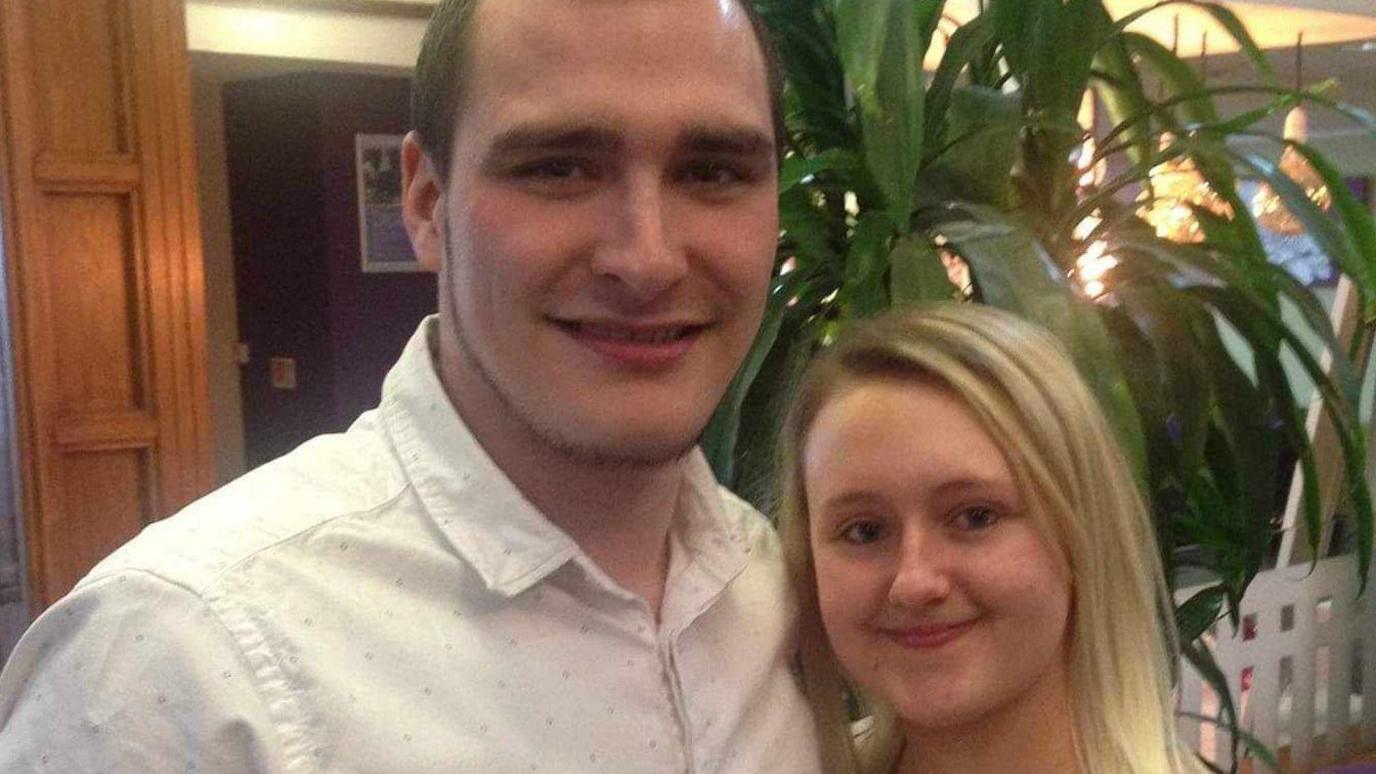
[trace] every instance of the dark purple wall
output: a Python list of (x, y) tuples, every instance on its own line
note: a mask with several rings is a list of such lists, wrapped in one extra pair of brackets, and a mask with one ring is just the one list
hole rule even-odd
[(409, 82), (401, 79), (342, 76), (318, 76), (317, 85), (322, 91), (322, 122), (320, 140), (324, 160), (325, 218), (331, 264), (331, 326), (336, 416), (346, 423), (377, 403), (383, 378), (421, 319), (436, 310), (436, 280), (433, 274), (361, 272), (354, 141), (354, 134), (404, 134), (409, 128)]
[[(224, 103), (240, 338), (249, 344), (251, 360), (241, 371), (246, 457), (252, 467), (288, 451), (314, 435), (342, 430), (362, 411), (377, 403), (382, 379), (420, 319), (435, 309), (435, 277), (429, 274), (366, 274), (361, 271), (354, 159), (354, 134), (401, 134), (409, 127), (409, 84), (405, 79), (335, 74), (297, 74), (225, 84)], [(290, 391), (270, 387), (267, 361), (273, 355), (297, 359), (298, 390)]]

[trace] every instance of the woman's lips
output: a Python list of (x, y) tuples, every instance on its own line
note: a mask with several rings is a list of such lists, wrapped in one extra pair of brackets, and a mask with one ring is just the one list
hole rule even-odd
[(904, 647), (914, 649), (924, 650), (940, 648), (960, 638), (977, 623), (977, 618), (964, 621), (949, 623), (931, 624), (909, 627), (881, 629), (885, 635)]

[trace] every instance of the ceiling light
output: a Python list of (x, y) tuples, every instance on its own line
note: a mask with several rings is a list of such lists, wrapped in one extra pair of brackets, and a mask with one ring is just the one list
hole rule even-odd
[[(1326, 211), (1332, 206), (1332, 195), (1323, 179), (1304, 156), (1292, 144), (1286, 144), (1279, 163), (1279, 170), (1301, 188), (1313, 204), (1321, 210)], [(1253, 199), (1252, 208), (1259, 225), (1275, 233), (1293, 235), (1305, 233), (1305, 226), (1292, 213), (1279, 195), (1268, 184), (1262, 183)], [(1284, 138), (1291, 143), (1305, 143), (1308, 138), (1308, 116), (1300, 104), (1292, 109), (1285, 119)], [(1303, 86), (1302, 53), (1303, 32), (1297, 41), (1296, 56), (1297, 91)]]

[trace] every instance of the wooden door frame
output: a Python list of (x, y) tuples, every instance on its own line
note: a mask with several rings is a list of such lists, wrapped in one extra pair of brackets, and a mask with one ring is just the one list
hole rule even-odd
[[(166, 516), (207, 490), (214, 483), (206, 369), (205, 314), (194, 145), (191, 126), (189, 72), (183, 0), (110, 0), (70, 6), (70, 12), (109, 22), (97, 33), (109, 35), (112, 79), (118, 83), (115, 110), (124, 145), (113, 153), (49, 149), (43, 121), (82, 121), (84, 116), (53, 116), (64, 83), (37, 82), (40, 65), (28, 32), (47, 0), (0, 0), (0, 206), (4, 216), (8, 302), (13, 345), (15, 428), (19, 452), (20, 490), (30, 612), (35, 615), (62, 592), (43, 571), (50, 563), (44, 525), (63, 517), (67, 525), (103, 515), (62, 513), (77, 482), (61, 480), (63, 456), (140, 449), (144, 482), (131, 481), (143, 503), (138, 521)], [(127, 292), (137, 362), (131, 362), (141, 390), (138, 410), (85, 412), (55, 405), (58, 367), (52, 330), (62, 305), (47, 277), (44, 261), (62, 259), (47, 255), (43, 197), (63, 194), (127, 196), (129, 227), (126, 252), (111, 259), (126, 261), (136, 276)], [(49, 68), (79, 86), (80, 71)]]

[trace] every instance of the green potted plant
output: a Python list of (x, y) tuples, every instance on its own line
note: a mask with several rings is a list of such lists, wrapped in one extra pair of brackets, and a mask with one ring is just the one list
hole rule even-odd
[[(1153, 503), (1169, 574), (1188, 564), (1213, 582), (1177, 609), (1184, 655), (1215, 685), (1224, 704), (1219, 722), (1238, 728), (1226, 683), (1199, 638), (1222, 615), (1233, 619), (1249, 582), (1266, 564), (1277, 529), (1278, 503), (1295, 461), (1305, 473), (1303, 509), (1307, 537), (1316, 545), (1322, 527), (1314, 451), (1281, 357), (1294, 358), (1324, 398), (1339, 442), (1360, 571), (1365, 579), (1372, 547), (1372, 507), (1365, 480), (1365, 440), (1356, 413), (1359, 365), (1376, 307), (1376, 223), (1333, 166), (1309, 146), (1276, 138), (1306, 158), (1330, 190), (1335, 207), (1327, 213), (1269, 159), (1239, 151), (1230, 140), (1258, 134), (1261, 121), (1303, 102), (1339, 112), (1375, 132), (1376, 118), (1327, 98), (1325, 90), (1281, 88), (1266, 57), (1234, 14), (1215, 3), (1166, 0), (1140, 13), (1184, 3), (1207, 11), (1255, 66), (1256, 84), (1210, 86), (1170, 49), (1128, 28), (1141, 14), (1114, 20), (1101, 0), (992, 0), (971, 20), (945, 19), (943, 0), (756, 0), (785, 65), (789, 145), (781, 173), (779, 268), (762, 332), (709, 429), (704, 443), (721, 480), (768, 509), (778, 420), (800, 368), (845, 322), (903, 304), (960, 296), (1009, 309), (1047, 326), (1065, 342), (1107, 409)], [(1352, 340), (1339, 341), (1316, 295), (1267, 260), (1254, 218), (1237, 191), (1240, 176), (1268, 184), (1357, 290), (1363, 323)], [(1151, 223), (1151, 209), (1168, 197), (1160, 172), (1184, 169), (1209, 195), (1165, 204), (1191, 224), (1189, 238), (1164, 238)], [(1091, 149), (1077, 116), (1087, 92), (1104, 108), (1108, 124)], [(1266, 104), (1238, 115), (1221, 115), (1214, 98), (1235, 93), (1258, 95)], [(1109, 257), (1112, 268), (1092, 286), (1085, 279), (1084, 259)], [(922, 62), (939, 36), (946, 46), (935, 72), (925, 73)], [(1302, 342), (1316, 337), (1336, 356), (1331, 370)], [(1244, 343), (1247, 357), (1238, 359), (1226, 347), (1219, 323)], [(970, 287), (953, 286), (946, 264), (968, 267)], [(1283, 305), (1299, 310), (1299, 323), (1282, 316)]]

